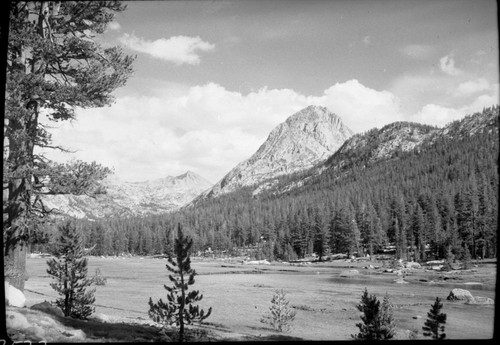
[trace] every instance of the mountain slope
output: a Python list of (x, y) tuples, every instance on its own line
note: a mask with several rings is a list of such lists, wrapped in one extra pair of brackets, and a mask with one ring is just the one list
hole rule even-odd
[(316, 106), (309, 106), (291, 116), (284, 122), (273, 129), (266, 140), (250, 158), (240, 163), (213, 187), (202, 195), (201, 198), (210, 198), (230, 192), (242, 187), (255, 185), (277, 177), (307, 169), (324, 160), (337, 150), (347, 138), (353, 134), (351, 130), (343, 124), (340, 118), (324, 107)]
[(112, 178), (107, 179), (102, 183), (106, 188), (106, 194), (102, 194), (92, 197), (85, 195), (46, 195), (43, 200), (46, 207), (57, 209), (63, 214), (79, 218), (87, 218), (94, 219), (113, 216), (125, 216), (149, 214), (155, 214), (172, 211), (186, 204), (202, 192), (212, 186), (210, 182), (195, 173), (189, 171), (181, 175), (174, 177), (169, 176), (155, 180), (139, 182), (122, 182)]
[(397, 159), (402, 154), (414, 151), (419, 152), (436, 143), (437, 141), (459, 139), (472, 136), (483, 130), (492, 131), (498, 130), (498, 110), (494, 110), (467, 116), (461, 120), (452, 122), (442, 128), (410, 122), (397, 122), (387, 125), (380, 129), (375, 128), (365, 133), (353, 135), (332, 155), (328, 159), (302, 174), (280, 181), (269, 191), (277, 194), (284, 193), (311, 183), (313, 179), (318, 178), (323, 174), (327, 173), (334, 178), (338, 178), (352, 169), (364, 169), (378, 162)]

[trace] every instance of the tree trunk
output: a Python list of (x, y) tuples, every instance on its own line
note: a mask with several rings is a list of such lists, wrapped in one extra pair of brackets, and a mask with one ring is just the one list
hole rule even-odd
[(4, 249), (4, 279), (12, 286), (22, 291), (24, 290), (24, 285), (26, 278), (25, 274), (26, 262), (26, 246), (22, 241), (16, 245)]
[(24, 291), (27, 245), (27, 235), (29, 231), (29, 224), (34, 216), (29, 214), (31, 191), (31, 180), (33, 165), (33, 154), (35, 135), (38, 122), (38, 114), (36, 105), (28, 119), (11, 120), (4, 139), (8, 140), (9, 151), (7, 161), (9, 165), (6, 169), (12, 174), (4, 184), (3, 196), (8, 206), (3, 208), (4, 256), (4, 264), (5, 280), (18, 289)]

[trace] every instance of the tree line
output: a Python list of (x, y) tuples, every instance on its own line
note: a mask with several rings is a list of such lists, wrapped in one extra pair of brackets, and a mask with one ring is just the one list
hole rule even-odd
[[(439, 258), (483, 258), (496, 257), (496, 233), (498, 214), (498, 122), (472, 135), (441, 138), (410, 152), (399, 152), (392, 157), (372, 163), (352, 159), (348, 167), (341, 171), (331, 168), (320, 175), (309, 179), (303, 186), (280, 194), (268, 190), (257, 197), (251, 195), (252, 189), (247, 188), (213, 199), (204, 201), (170, 214), (140, 217), (118, 218), (91, 222), (83, 220), (76, 222), (85, 237), (87, 247), (95, 246), (94, 253), (98, 255), (116, 255), (123, 253), (150, 255), (165, 253), (171, 250), (175, 235), (175, 225), (179, 222), (185, 224), (186, 233), (194, 239), (193, 251), (217, 250), (229, 252), (235, 248), (249, 247), (256, 248), (258, 258), (293, 260), (314, 253), (320, 256), (330, 253), (346, 253), (350, 255), (374, 255), (388, 245), (394, 245), (396, 258), (421, 261)], [(498, 120), (498, 107), (493, 107), (476, 116), (485, 116), (493, 112)]]

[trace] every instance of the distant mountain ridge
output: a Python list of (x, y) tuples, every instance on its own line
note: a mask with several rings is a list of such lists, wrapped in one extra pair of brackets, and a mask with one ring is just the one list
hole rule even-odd
[(188, 171), (182, 175), (138, 182), (122, 182), (111, 177), (104, 180), (103, 184), (106, 188), (106, 194), (100, 194), (93, 197), (82, 195), (46, 195), (43, 200), (46, 207), (58, 209), (61, 213), (78, 218), (86, 218), (95, 219), (113, 216), (127, 216), (164, 213), (176, 210), (190, 201), (202, 192), (213, 185), (208, 180), (192, 172)]
[[(310, 168), (326, 159), (338, 149), (353, 133), (342, 121), (340, 117), (331, 112), (327, 108), (319, 106), (309, 106), (294, 114), (273, 129), (266, 140), (250, 158), (240, 163), (210, 189), (201, 195), (197, 200), (205, 198), (212, 198), (235, 190), (242, 187), (256, 185), (264, 181)], [(261, 185), (256, 187), (258, 191), (267, 185)]]

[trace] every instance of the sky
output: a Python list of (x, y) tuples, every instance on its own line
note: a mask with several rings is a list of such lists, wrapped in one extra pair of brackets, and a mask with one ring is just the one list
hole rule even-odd
[(441, 126), (499, 102), (499, 45), (496, 0), (308, 0), (254, 0), (216, 1), (127, 1), (127, 10), (119, 14), (99, 39), (105, 45), (121, 45), (127, 54), (135, 55), (134, 73), (125, 85), (114, 92), (116, 102), (107, 108), (77, 109), (76, 120), (51, 125), (54, 144), (68, 148), (73, 153), (45, 152), (47, 157), (60, 162), (75, 159), (97, 162), (114, 169), (116, 179), (133, 182), (180, 175), (190, 170), (215, 183), (240, 162), (250, 157), (266, 139), (272, 129), (296, 112), (309, 105), (325, 106), (340, 117), (352, 131), (359, 133), (397, 121), (409, 121)]

